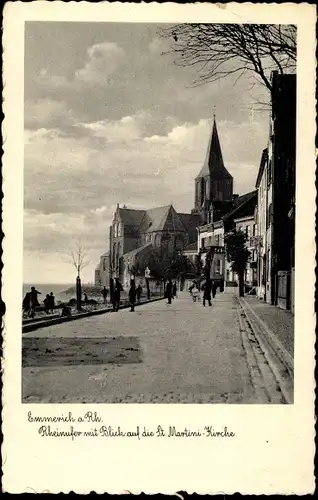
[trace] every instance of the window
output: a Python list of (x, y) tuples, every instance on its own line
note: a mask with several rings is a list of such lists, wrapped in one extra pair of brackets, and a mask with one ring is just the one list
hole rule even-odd
[(156, 247), (160, 247), (161, 239), (159, 234), (158, 233), (155, 237), (155, 245)]
[(256, 224), (253, 224), (253, 231), (252, 235), (255, 236), (256, 236)]
[(177, 250), (182, 250), (183, 246), (183, 241), (182, 236), (177, 236), (175, 240), (175, 246)]
[(268, 250), (267, 253), (267, 280), (269, 283), (270, 279), (271, 264), (270, 259), (270, 250)]
[(268, 206), (267, 215), (267, 223), (266, 225), (267, 229), (269, 228), (273, 221), (272, 218), (273, 220), (273, 214), (272, 203)]
[(116, 264), (116, 242), (115, 244), (114, 242), (113, 247), (112, 262), (113, 268), (115, 268)]
[(209, 236), (208, 241), (208, 245), (211, 246), (212, 244), (212, 236)]
[(196, 197), (197, 203), (200, 203), (200, 182), (199, 180), (196, 184)]
[(208, 201), (210, 197), (209, 188), (209, 181), (208, 179), (205, 183), (205, 197)]
[(222, 274), (222, 261), (219, 257), (217, 260), (216, 258), (215, 265), (215, 274), (220, 275)]
[(204, 248), (205, 246), (205, 238), (201, 238), (201, 248)]
[(117, 224), (117, 235), (120, 236), (121, 236), (121, 224)]
[(251, 236), (251, 227), (252, 226), (248, 225), (246, 227), (246, 234), (248, 238)]
[(201, 205), (203, 204), (205, 196), (204, 197), (205, 193), (205, 181), (203, 177), (201, 180), (201, 196), (200, 201)]

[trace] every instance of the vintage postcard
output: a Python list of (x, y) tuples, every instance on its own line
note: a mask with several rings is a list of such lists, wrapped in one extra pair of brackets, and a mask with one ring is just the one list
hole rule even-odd
[(314, 492), (314, 336), (315, 198), (315, 6), (307, 4), (135, 4), (36, 2), (7, 2), (4, 12), (3, 45), (3, 126), (3, 299), (6, 305), (3, 348), (3, 487), (6, 492), (145, 493), (306, 494)]

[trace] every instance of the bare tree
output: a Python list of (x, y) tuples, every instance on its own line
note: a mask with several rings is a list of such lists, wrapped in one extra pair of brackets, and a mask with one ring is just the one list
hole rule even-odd
[(71, 262), (75, 268), (77, 273), (76, 282), (76, 294), (77, 310), (80, 311), (81, 309), (81, 299), (82, 295), (81, 288), (81, 274), (83, 269), (91, 263), (87, 258), (87, 251), (82, 244), (80, 240), (77, 240), (74, 244), (69, 250), (69, 254), (71, 258)]
[(77, 272), (77, 276), (80, 277), (82, 271), (86, 266), (90, 264), (90, 262), (87, 258), (87, 251), (80, 241), (78, 241), (70, 248), (69, 253), (71, 257), (73, 266), (74, 266)]
[(244, 24), (178, 24), (161, 29), (160, 35), (171, 40), (173, 44), (171, 50), (162, 54), (175, 54), (175, 64), (182, 67), (191, 66), (198, 66), (198, 79), (193, 83), (198, 84), (214, 82), (232, 75), (237, 75), (237, 80), (247, 73), (256, 75), (259, 81), (271, 92), (270, 72), (276, 69), (280, 74), (296, 71), (296, 27), (292, 25), (274, 25), (264, 24), (260, 25)]

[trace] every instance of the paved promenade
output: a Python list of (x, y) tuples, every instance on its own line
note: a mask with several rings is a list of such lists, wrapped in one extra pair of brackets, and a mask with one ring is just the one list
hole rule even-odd
[(275, 306), (270, 305), (263, 301), (258, 299), (254, 296), (250, 296), (246, 295), (245, 298), (246, 301), (258, 316), (277, 337), (287, 351), (288, 351), (292, 357), (294, 353), (294, 316), (288, 311), (286, 311)]
[(236, 301), (231, 293), (217, 294), (212, 306), (203, 308), (202, 303), (194, 303), (188, 293), (182, 293), (168, 306), (164, 300), (140, 306), (132, 313), (127, 310), (96, 316), (37, 330), (23, 335), (24, 360), (23, 377), (23, 401), (30, 403), (238, 403), (268, 402), (255, 399), (255, 392), (238, 319)]

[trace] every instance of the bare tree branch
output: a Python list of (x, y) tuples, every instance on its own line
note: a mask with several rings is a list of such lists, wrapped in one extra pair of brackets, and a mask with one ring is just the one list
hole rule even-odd
[(75, 268), (77, 272), (77, 275), (80, 276), (82, 270), (86, 267), (91, 263), (89, 259), (87, 259), (87, 251), (82, 244), (81, 241), (76, 241), (73, 246), (69, 250), (69, 254), (71, 258), (71, 262), (72, 264)]
[(282, 74), (289, 71), (296, 71), (296, 39), (297, 31), (294, 25), (273, 25), (265, 24), (261, 25), (239, 24), (180, 24), (161, 29), (159, 34), (163, 37), (171, 40), (173, 44), (169, 51), (162, 54), (175, 54), (175, 64), (182, 67), (191, 66), (198, 66), (198, 77), (193, 84), (196, 85), (218, 81), (238, 72), (238, 76), (235, 83), (247, 72), (255, 74), (259, 77), (259, 81), (271, 92), (270, 72), (275, 69)]

